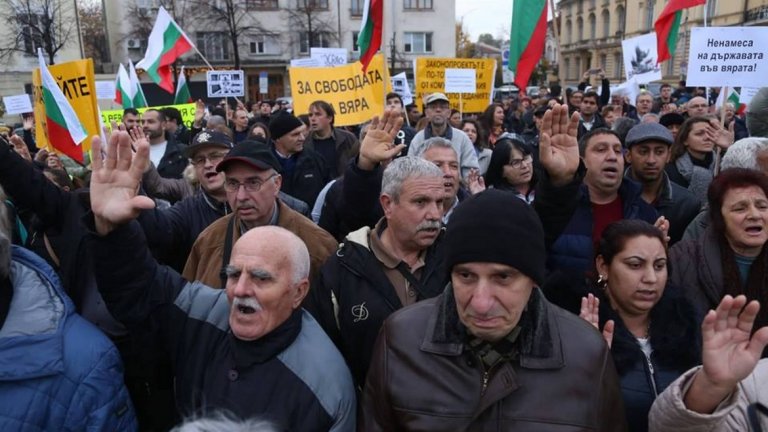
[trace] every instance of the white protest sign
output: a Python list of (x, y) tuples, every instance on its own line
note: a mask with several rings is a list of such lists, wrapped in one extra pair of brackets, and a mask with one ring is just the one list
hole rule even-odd
[(26, 94), (19, 94), (21, 95), (7, 96), (3, 96), (3, 102), (5, 106), (6, 110), (6, 114), (17, 114), (30, 113), (34, 111), (32, 105), (30, 95)]
[(657, 63), (658, 56), (657, 51), (657, 40), (655, 32), (622, 41), (623, 59), (626, 72), (627, 81), (634, 81), (638, 84), (643, 84), (662, 79), (662, 75), (660, 67)]
[(310, 57), (317, 60), (320, 64), (321, 67), (326, 67), (344, 65), (348, 63), (348, 51), (343, 48), (320, 48), (312, 47), (310, 50)]
[(403, 72), (391, 77), (392, 91), (398, 94), (402, 98), (404, 106), (408, 105), (413, 103), (413, 98), (407, 79), (406, 74), (407, 73)]
[(706, 28), (693, 28), (691, 33), (689, 63), (687, 82), (689, 86), (710, 86), (715, 87), (732, 86), (762, 87), (768, 83), (768, 27), (710, 27)]
[(267, 94), (268, 92), (268, 74), (266, 71), (262, 71), (259, 75), (259, 93), (262, 94)]
[(291, 59), (291, 67), (321, 67), (321, 64), (319, 60), (314, 58), (301, 58), (297, 59)]
[(230, 97), (245, 96), (244, 87), (243, 70), (239, 70), (235, 71), (207, 71), (207, 93), (208, 97)]
[(116, 90), (114, 81), (96, 81), (95, 83), (97, 99), (104, 99), (111, 100), (115, 98), (115, 94)]
[(445, 93), (476, 93), (476, 71), (473, 69), (445, 69)]
[(759, 92), (760, 88), (754, 87), (742, 87), (741, 90), (739, 102), (745, 104), (749, 104), (754, 96)]
[(639, 95), (640, 91), (639, 85), (633, 80), (621, 83), (617, 86), (611, 88), (611, 95), (626, 97), (628, 98), (630, 104), (634, 104), (638, 95)]

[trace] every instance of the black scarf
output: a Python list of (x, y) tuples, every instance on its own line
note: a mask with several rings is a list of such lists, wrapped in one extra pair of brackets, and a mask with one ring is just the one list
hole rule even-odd
[(13, 288), (9, 277), (0, 277), (0, 329), (2, 329), (4, 323), (8, 315), (13, 294)]

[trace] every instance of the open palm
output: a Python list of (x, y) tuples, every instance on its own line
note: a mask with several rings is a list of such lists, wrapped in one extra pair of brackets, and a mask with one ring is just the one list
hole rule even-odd
[(360, 156), (361, 162), (374, 165), (385, 161), (391, 159), (402, 151), (405, 145), (394, 145), (393, 143), (403, 123), (402, 115), (393, 111), (388, 109), (383, 112), (382, 118), (376, 117), (373, 118), (361, 143), (360, 150)]
[(579, 121), (579, 114), (575, 113), (569, 118), (567, 105), (556, 105), (545, 113), (542, 124), (539, 147), (541, 164), (546, 170), (554, 185), (562, 185), (571, 181), (579, 166), (579, 152), (577, 136)]
[[(102, 235), (106, 234), (118, 225), (126, 223), (137, 217), (141, 210), (153, 208), (155, 203), (148, 197), (137, 195), (140, 180), (145, 169), (149, 162), (149, 147), (147, 142), (137, 143), (135, 155), (131, 148), (131, 139), (128, 133), (123, 131), (115, 131), (110, 136), (106, 151), (102, 153), (103, 144), (98, 136), (92, 139), (92, 149), (94, 156), (90, 190), (91, 206), (95, 217), (97, 231)], [(103, 161), (101, 154), (105, 154)]]

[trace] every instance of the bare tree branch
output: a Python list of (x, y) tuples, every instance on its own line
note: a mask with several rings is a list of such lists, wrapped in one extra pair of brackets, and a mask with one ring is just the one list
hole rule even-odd
[(0, 12), (0, 20), (6, 24), (7, 37), (0, 41), (0, 60), (7, 60), (16, 54), (35, 55), (37, 48), (41, 48), (48, 59), (49, 64), (54, 64), (56, 54), (70, 42), (73, 32), (77, 30), (73, 3), (65, 0), (3, 0), (4, 6)]

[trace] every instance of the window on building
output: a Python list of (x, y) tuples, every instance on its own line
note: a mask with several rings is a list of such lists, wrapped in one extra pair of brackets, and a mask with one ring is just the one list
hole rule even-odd
[(362, 16), (364, 9), (364, 5), (365, 1), (363, 0), (351, 0), (350, 13), (351, 16)]
[(268, 35), (256, 35), (249, 43), (249, 50), (251, 54), (258, 55), (267, 55), (280, 54), (281, 51), (278, 38), (276, 36)]
[(646, 8), (645, 23), (645, 29), (653, 29), (654, 8), (655, 0), (647, 0)]
[(576, 78), (580, 78), (583, 72), (582, 73), (581, 67), (582, 69), (581, 62), (581, 57), (579, 57), (577, 56), (575, 60), (575, 76)]
[(429, 10), (433, 9), (433, 0), (403, 0), (404, 9), (409, 10)]
[(407, 53), (432, 53), (432, 33), (418, 32), (404, 32), (404, 51)]
[(314, 9), (328, 9), (328, 0), (296, 0), (297, 4), (297, 9), (311, 8)]
[(572, 24), (570, 20), (568, 20), (567, 22), (566, 20), (565, 33), (565, 39), (567, 44), (570, 44), (572, 41)]
[(599, 58), (599, 63), (600, 67), (603, 71), (607, 71), (607, 55), (603, 54), (601, 54)]
[(247, 9), (252, 10), (265, 10), (278, 9), (278, 0), (246, 0), (246, 5)]
[(604, 9), (601, 16), (602, 20), (603, 34), (601, 35), (605, 38), (607, 38), (611, 36), (610, 29), (610, 14), (608, 10)]
[(623, 59), (621, 53), (615, 53), (614, 56), (614, 77), (618, 79), (622, 78), (622, 71)]
[(34, 14), (29, 14), (27, 15), (18, 15), (17, 18), (22, 27), (22, 42), (24, 47), (24, 51), (29, 54), (36, 54), (38, 48), (43, 48), (43, 38), (40, 29), (45, 27), (44, 20), (46, 16)]
[(626, 27), (626, 20), (625, 11), (624, 7), (620, 5), (616, 9), (617, 24), (616, 28), (620, 31)]
[(596, 17), (593, 13), (589, 15), (590, 36), (590, 40), (595, 40), (597, 36), (596, 27)]
[(329, 33), (323, 32), (313, 32), (311, 44), (309, 38), (309, 32), (300, 32), (300, 53), (305, 54), (310, 53), (310, 47), (319, 47), (326, 48), (330, 47), (331, 37)]
[(577, 9), (579, 13), (583, 12), (583, 0), (577, 0)]
[(584, 40), (584, 25), (583, 21), (581, 17), (580, 16), (577, 20), (577, 25), (576, 23), (577, 31), (577, 36), (576, 41), (579, 42)]
[(352, 42), (353, 52), (359, 52), (360, 50), (358, 45), (359, 31), (353, 31), (352, 34)]
[(215, 61), (229, 60), (229, 41), (224, 32), (196, 32), (196, 46), (207, 59)]
[(596, 0), (590, 0), (590, 8), (592, 9), (596, 8)]
[(572, 75), (571, 76), (570, 63), (570, 59), (568, 58), (566, 58), (564, 62), (565, 74), (566, 79), (570, 79)]

